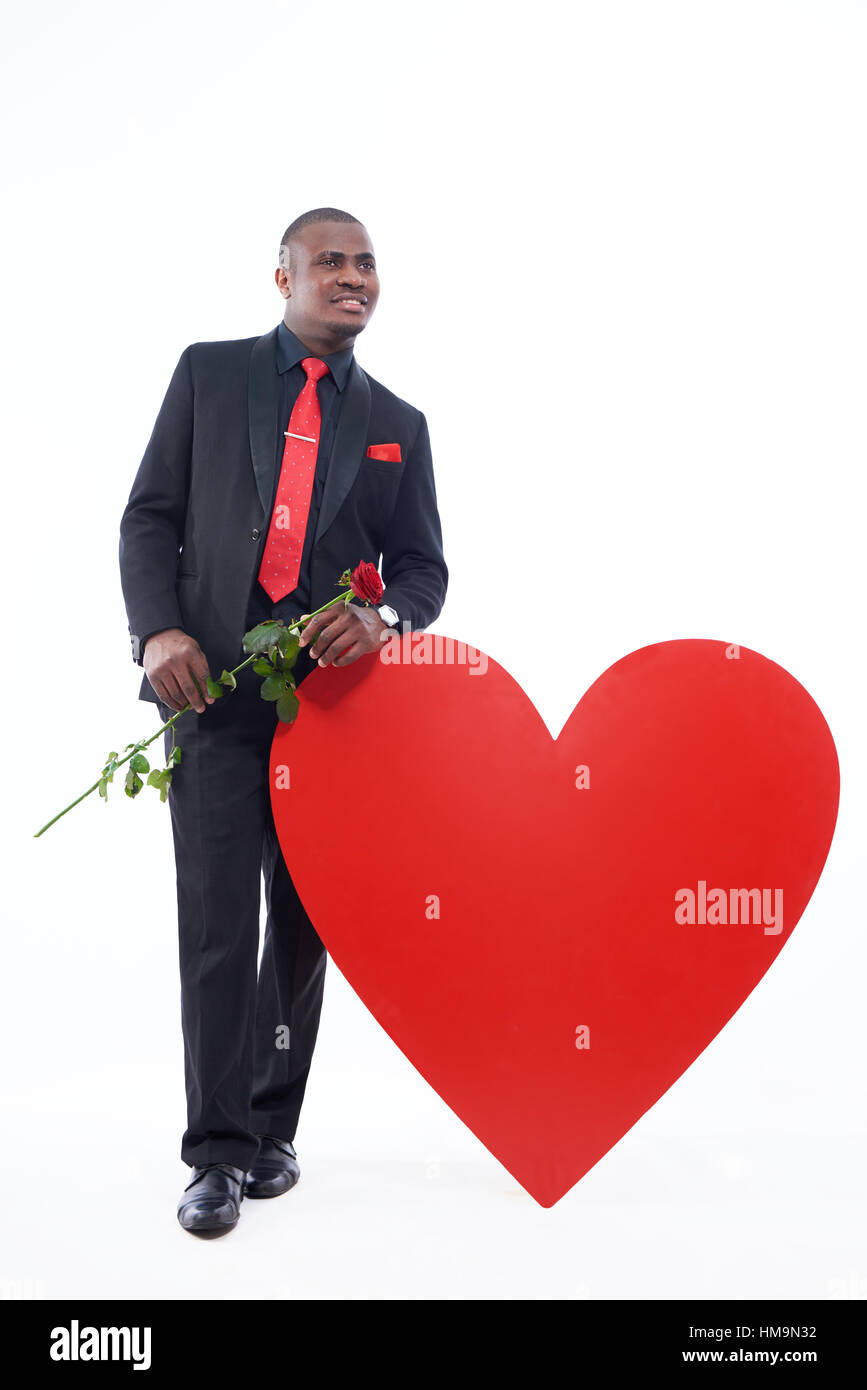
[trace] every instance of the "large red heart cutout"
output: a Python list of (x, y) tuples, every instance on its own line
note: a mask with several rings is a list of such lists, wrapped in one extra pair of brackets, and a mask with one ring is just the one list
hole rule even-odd
[(739, 1008), (791, 935), (819, 879), (832, 840), (839, 794), (839, 766), (830, 730), (813, 699), (787, 671), (758, 653), (708, 640), (669, 641), (632, 652), (608, 669), (587, 691), (555, 742), (520, 686), (490, 658), (440, 636), (414, 632), (349, 666), (315, 669), (301, 685), (297, 723), (278, 726), (271, 752), (272, 804), (283, 853), (306, 910), (336, 964), (382, 1027), (447, 1104), (542, 1206), (551, 1206), (599, 1160), (682, 1074)]

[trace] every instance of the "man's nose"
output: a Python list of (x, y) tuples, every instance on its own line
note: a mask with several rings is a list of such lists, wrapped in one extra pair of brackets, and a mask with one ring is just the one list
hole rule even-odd
[(355, 287), (361, 286), (365, 284), (365, 278), (361, 270), (351, 267), (345, 267), (338, 279), (340, 283), (346, 283)]

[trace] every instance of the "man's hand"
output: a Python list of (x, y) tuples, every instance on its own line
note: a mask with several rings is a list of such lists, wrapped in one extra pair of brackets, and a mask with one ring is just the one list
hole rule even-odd
[(300, 646), (309, 646), (311, 656), (321, 666), (346, 666), (362, 655), (380, 650), (383, 632), (392, 632), (375, 609), (351, 604), (345, 606), (337, 604), (311, 619), (301, 634)]
[(213, 704), (213, 698), (207, 691), (206, 682), (210, 674), (205, 656), (196, 640), (177, 627), (151, 634), (145, 645), (143, 667), (152, 687), (162, 702), (175, 711), (183, 709), (188, 703), (199, 713), (204, 712), (205, 704)]

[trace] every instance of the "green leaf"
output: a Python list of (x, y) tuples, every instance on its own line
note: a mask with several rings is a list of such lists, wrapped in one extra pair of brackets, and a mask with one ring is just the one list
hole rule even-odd
[(285, 690), (277, 702), (276, 707), (278, 718), (281, 722), (290, 723), (294, 722), (298, 712), (300, 702), (293, 690)]
[(270, 701), (275, 701), (279, 699), (286, 689), (284, 678), (280, 675), (276, 674), (266, 678), (263, 682), (260, 692), (261, 698)]
[(215, 699), (221, 698), (225, 692), (209, 675), (206, 682), (208, 693)]
[(130, 760), (129, 766), (132, 771), (139, 774), (146, 773), (149, 769), (150, 764), (147, 758), (140, 753), (136, 753)]
[(220, 684), (224, 686), (229, 690), (234, 690), (237, 685), (236, 676), (224, 668), (219, 678)]
[(131, 766), (127, 773), (124, 786), (124, 789), (127, 796), (134, 798), (142, 788), (144, 784), (141, 779)]
[(265, 652), (274, 641), (277, 634), (283, 625), (281, 620), (266, 620), (252, 629), (243, 636), (243, 648), (248, 654)]
[(263, 675), (267, 675), (274, 674), (274, 668), (270, 662), (264, 657), (258, 657), (252, 664), (252, 669), (256, 674)]
[(159, 790), (161, 802), (165, 802), (167, 798), (168, 790), (172, 777), (170, 769), (154, 769), (151, 773), (148, 779), (148, 785), (156, 787)]
[(98, 795), (107, 801), (107, 779), (104, 777), (100, 779), (98, 786)]
[(178, 765), (181, 761), (181, 747), (176, 744), (171, 753), (170, 758), (171, 765)]
[(284, 668), (294, 665), (299, 649), (299, 640), (298, 635), (294, 634), (286, 628), (280, 635), (278, 642), (279, 649), (283, 658), (283, 662)]

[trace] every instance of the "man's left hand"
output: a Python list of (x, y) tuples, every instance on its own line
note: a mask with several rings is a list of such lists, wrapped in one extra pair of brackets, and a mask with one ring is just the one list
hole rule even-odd
[(374, 608), (351, 604), (336, 605), (313, 617), (305, 627), (300, 638), (300, 647), (309, 647), (310, 657), (321, 665), (346, 666), (365, 654), (379, 651), (383, 633), (392, 631)]

